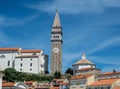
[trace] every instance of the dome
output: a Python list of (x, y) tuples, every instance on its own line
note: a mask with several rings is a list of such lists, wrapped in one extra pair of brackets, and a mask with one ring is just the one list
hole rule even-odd
[(82, 59), (75, 63), (74, 65), (85, 65), (83, 64), (88, 65), (95, 65), (95, 64), (88, 60), (86, 58), (85, 54), (82, 54)]

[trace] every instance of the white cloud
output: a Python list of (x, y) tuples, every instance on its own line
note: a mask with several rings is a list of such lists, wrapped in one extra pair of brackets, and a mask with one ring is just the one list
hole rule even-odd
[(0, 16), (0, 43), (3, 44), (8, 44), (13, 40), (9, 38), (7, 34), (4, 33), (5, 28), (3, 27), (11, 27), (24, 25), (26, 23), (35, 19), (35, 17), (36, 19), (38, 15), (33, 15), (20, 19), (12, 18), (1, 15)]
[(99, 13), (103, 12), (105, 7), (120, 7), (120, 0), (56, 0), (52, 1), (50, 3), (50, 0), (48, 4), (48, 2), (41, 3), (41, 2), (34, 3), (27, 5), (26, 6), (33, 9), (47, 11), (45, 12), (49, 12), (53, 11), (58, 7), (60, 12), (62, 13), (66, 13), (75, 14), (86, 12), (84, 13), (89, 13), (89, 12), (94, 14), (95, 13)]
[[(115, 57), (111, 57), (110, 55), (109, 56), (104, 56), (103, 58), (102, 56), (88, 56), (89, 59), (91, 59), (93, 61), (98, 63), (101, 63), (102, 64), (116, 65), (117, 66), (119, 65), (120, 61), (119, 61), (119, 57), (116, 57), (116, 56)], [(114, 60), (117, 60), (117, 61), (114, 61)], [(113, 61), (114, 61), (114, 62)]]
[(15, 25), (19, 25), (24, 24), (18, 20), (12, 18), (8, 18), (4, 16), (0, 16), (0, 27), (12, 26), (10, 25), (14, 26)]
[(111, 38), (107, 40), (103, 40), (105, 41), (103, 43), (99, 43), (99, 44), (95, 46), (97, 47), (94, 47), (91, 51), (90, 49), (89, 53), (94, 53), (101, 50), (105, 49), (107, 47), (120, 44), (120, 37), (119, 36), (117, 37)]
[(14, 26), (20, 26), (26, 23), (27, 22), (31, 21), (37, 18), (38, 17), (37, 13), (36, 15), (32, 15), (27, 17), (21, 18), (20, 19), (12, 18), (1, 15), (0, 16), (0, 27)]
[(7, 36), (7, 35), (0, 31), (0, 44), (8, 44), (10, 42), (8, 37)]

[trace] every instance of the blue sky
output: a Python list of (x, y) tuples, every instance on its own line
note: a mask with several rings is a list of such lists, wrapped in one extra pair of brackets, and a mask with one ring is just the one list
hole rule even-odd
[[(55, 13), (55, 9), (58, 8), (59, 10), (61, 22), (63, 29), (63, 62), (63, 73), (68, 67), (72, 67), (72, 65), (76, 62), (81, 59), (81, 56), (83, 52), (86, 54), (87, 58), (88, 59), (93, 62), (97, 65), (97, 68), (101, 68), (103, 72), (107, 71), (111, 71), (115, 69), (120, 72), (120, 0), (0, 0), (0, 47), (20, 47), (24, 49), (41, 49), (47, 54), (50, 56), (51, 48), (51, 44), (50, 40), (51, 34), (51, 30)], [(49, 61), (50, 63), (50, 58)]]

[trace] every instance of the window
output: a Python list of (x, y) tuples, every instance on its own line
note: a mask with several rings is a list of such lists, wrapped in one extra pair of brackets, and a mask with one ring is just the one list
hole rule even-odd
[(10, 66), (10, 61), (8, 61), (8, 66)]
[(20, 65), (22, 68), (22, 63)]
[(30, 70), (31, 71), (32, 71), (31, 67)]
[(42, 63), (41, 66), (42, 67), (43, 67)]
[(32, 67), (32, 63), (30, 63), (31, 68)]
[(110, 89), (110, 87), (107, 87), (107, 89)]
[(74, 86), (76, 85), (76, 82), (71, 82), (71, 85)]
[(21, 71), (22, 71), (21, 67), (20, 70)]
[(32, 61), (32, 57), (30, 60)]
[(80, 86), (80, 88), (84, 88), (84, 86)]
[(101, 89), (104, 89), (102, 86)]
[(21, 57), (21, 62), (23, 60)]
[(83, 80), (81, 81), (80, 82), (80, 86), (82, 86), (86, 84), (86, 82), (87, 81)]
[(98, 89), (96, 86), (94, 89)]

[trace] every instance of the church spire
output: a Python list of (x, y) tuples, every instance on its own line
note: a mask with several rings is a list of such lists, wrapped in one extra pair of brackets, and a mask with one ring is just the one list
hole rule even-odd
[(86, 59), (86, 56), (84, 52), (82, 55), (82, 59)]
[(56, 9), (56, 13), (53, 24), (53, 27), (61, 27), (60, 19), (59, 16), (58, 9)]

